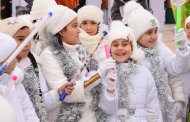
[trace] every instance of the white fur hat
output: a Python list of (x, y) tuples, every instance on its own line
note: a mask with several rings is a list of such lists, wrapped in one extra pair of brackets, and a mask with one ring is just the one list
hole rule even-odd
[(19, 29), (25, 26), (29, 27), (29, 29), (32, 29), (33, 27), (33, 25), (29, 17), (31, 16), (28, 15), (23, 15), (16, 17), (12, 17), (2, 20), (0, 20), (0, 25), (1, 29), (0, 27), (0, 32), (2, 32), (12, 37)]
[(52, 7), (51, 7), (49, 11), (51, 11), (53, 14), (49, 19), (44, 29), (46, 30), (43, 30), (47, 33), (53, 34), (54, 35), (60, 31), (65, 27), (73, 20), (77, 17), (77, 16), (76, 12), (75, 12), (67, 7), (61, 5), (57, 5)]
[(15, 49), (16, 49), (17, 45), (16, 41), (11, 37), (5, 34), (1, 33), (0, 34), (0, 53), (1, 51), (0, 56), (0, 64), (2, 62), (10, 56)]
[(47, 10), (51, 7), (56, 5), (58, 4), (54, 1), (56, 0), (34, 0), (33, 2), (33, 6), (32, 6), (30, 14), (31, 14), (31, 19), (34, 20), (41, 19), (43, 17), (44, 13), (46, 13)]
[(185, 27), (186, 29), (186, 25), (190, 22), (190, 16), (188, 16), (185, 21)]
[(120, 21), (112, 21), (110, 28), (110, 30), (109, 34), (108, 39), (110, 43), (110, 44), (115, 40), (119, 39), (123, 39), (128, 40), (132, 42), (132, 46), (133, 50), (131, 57), (133, 59), (136, 61), (138, 62), (136, 63), (141, 63), (142, 59), (143, 61), (144, 55), (143, 50), (142, 52), (139, 48), (138, 50), (136, 39), (135, 41), (135, 36), (131, 28), (127, 27)]
[(3, 97), (0, 95), (0, 109), (1, 107), (0, 112), (0, 117), (2, 122), (17, 122), (16, 115), (16, 114), (9, 102)]
[(78, 15), (79, 26), (82, 22), (82, 21), (87, 20), (91, 20), (96, 22), (97, 23), (103, 23), (103, 14), (102, 10), (97, 7), (93, 5), (87, 5), (79, 9), (77, 13)]
[(133, 29), (135, 35), (137, 40), (139, 40), (140, 36), (150, 29), (157, 27), (159, 27), (159, 25), (158, 21), (150, 12), (146, 10), (138, 3), (134, 1), (131, 1), (127, 2), (124, 6), (124, 14), (122, 22), (125, 24), (126, 24)]

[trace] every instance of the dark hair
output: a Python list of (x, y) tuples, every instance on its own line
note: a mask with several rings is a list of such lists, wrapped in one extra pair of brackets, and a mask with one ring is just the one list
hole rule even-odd
[[(56, 36), (54, 37), (56, 37), (58, 38), (58, 42), (61, 46), (62, 44), (62, 39), (60, 34), (59, 33), (59, 32), (54, 35)], [(65, 31), (67, 31), (67, 26), (65, 26), (60, 32)]]
[(29, 51), (28, 56), (32, 63), (34, 69), (36, 69), (38, 67), (37, 64), (36, 60), (32, 53), (30, 52)]

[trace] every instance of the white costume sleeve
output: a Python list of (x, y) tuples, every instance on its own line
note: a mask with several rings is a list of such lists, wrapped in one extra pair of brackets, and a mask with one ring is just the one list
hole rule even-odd
[(45, 79), (42, 72), (41, 71), (40, 66), (39, 68), (39, 75), (40, 85), (42, 93), (44, 106), (45, 106), (48, 111), (50, 111), (54, 110), (57, 106), (61, 104), (61, 102), (59, 100), (59, 96), (57, 90), (49, 90), (49, 89), (48, 87)]
[(182, 80), (178, 75), (177, 77), (173, 76), (169, 76), (169, 81), (168, 79), (169, 85), (170, 87), (172, 92), (172, 96), (176, 103), (176, 101), (178, 101), (184, 103), (185, 106), (185, 98), (183, 86)]
[(182, 74), (183, 73), (190, 69), (189, 60), (190, 62), (190, 49), (188, 46), (186, 51), (181, 51), (178, 49), (176, 50), (176, 54), (173, 53), (169, 48), (164, 45), (161, 45), (160, 49), (161, 51), (161, 57), (165, 66), (166, 69), (169, 74), (172, 75)]
[(39, 122), (39, 120), (37, 116), (33, 107), (33, 105), (31, 101), (30, 100), (30, 99), (23, 86), (21, 83), (18, 83), (16, 87), (17, 87), (18, 91), (17, 89), (19, 96), (19, 97), (21, 104), (25, 120), (25, 122)]
[[(41, 54), (40, 56), (41, 64), (42, 67), (41, 67), (46, 80), (47, 80), (47, 83), (51, 90), (52, 89), (56, 90), (60, 87), (68, 82), (68, 81), (61, 68), (53, 55), (51, 51), (46, 48)], [(75, 89), (73, 91), (71, 95), (66, 96), (65, 100), (64, 101), (69, 103), (78, 102), (85, 102), (84, 81), (76, 81)]]
[(111, 94), (110, 95), (107, 91), (107, 88), (105, 84), (103, 86), (103, 91), (100, 97), (100, 101), (98, 106), (107, 114), (109, 115), (116, 114), (118, 110), (118, 96), (117, 91), (115, 91), (115, 95)]

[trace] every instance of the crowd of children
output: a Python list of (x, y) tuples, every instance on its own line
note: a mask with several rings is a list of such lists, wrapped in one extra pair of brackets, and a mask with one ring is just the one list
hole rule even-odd
[[(6, 61), (20, 46), (36, 27), (40, 26), (49, 11), (52, 14), (31, 40), (20, 52), (0, 76), (0, 119), (4, 122), (176, 122), (178, 118), (183, 118), (185, 122), (186, 114), (185, 112), (188, 104), (190, 73), (190, 49), (188, 40), (190, 39), (190, 17), (186, 18), (185, 29), (181, 29), (175, 33), (175, 42), (181, 41), (174, 53), (166, 46), (162, 42), (162, 37), (159, 33), (159, 24), (157, 18), (135, 1), (126, 2), (123, 6), (123, 15), (122, 20), (112, 20), (109, 26), (103, 23), (104, 14), (102, 10), (96, 6), (92, 5), (87, 5), (80, 8), (77, 13), (68, 7), (61, 5), (57, 5), (54, 0), (34, 0), (30, 14), (14, 17), (10, 17), (0, 21), (0, 66), (2, 66)], [(183, 82), (176, 80), (170, 80), (170, 77), (180, 76)], [(63, 93), (67, 93), (65, 99), (61, 100)], [(94, 81), (90, 85), (86, 86), (87, 81)], [(104, 31), (107, 31), (107, 36)]]

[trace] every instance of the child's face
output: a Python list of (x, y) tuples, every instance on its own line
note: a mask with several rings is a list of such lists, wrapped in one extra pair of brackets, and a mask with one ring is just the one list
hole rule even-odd
[(186, 34), (188, 39), (190, 39), (190, 23), (187, 23), (186, 26)]
[(63, 29), (58, 33), (62, 36), (61, 37), (65, 43), (72, 45), (74, 45), (78, 43), (79, 35), (80, 32), (78, 24), (78, 19), (76, 18), (68, 24), (65, 29)]
[(152, 28), (154, 29), (151, 29), (146, 32), (142, 35), (138, 41), (138, 43), (142, 46), (146, 48), (153, 48), (155, 46), (157, 39), (157, 28)]
[[(99, 27), (98, 23), (97, 23), (94, 21), (88, 20), (86, 20), (82, 22), (80, 26), (83, 30), (91, 36), (96, 35), (98, 33), (98, 29)], [(92, 16), (93, 16), (93, 15), (92, 14)]]
[(114, 59), (118, 62), (120, 63), (124, 63), (124, 62), (128, 61), (132, 53), (132, 48), (131, 43), (126, 40), (122, 39), (118, 39), (114, 41), (113, 41), (111, 45), (111, 54), (113, 58)]
[[(20, 45), (24, 40), (30, 33), (30, 31), (28, 27), (24, 27), (26, 28), (23, 28), (17, 31), (13, 37), (16, 41), (17, 43), (17, 47), (21, 46)], [(27, 57), (27, 56), (29, 52), (31, 47), (31, 43), (29, 42), (18, 55), (17, 58), (18, 60), (22, 58)]]

